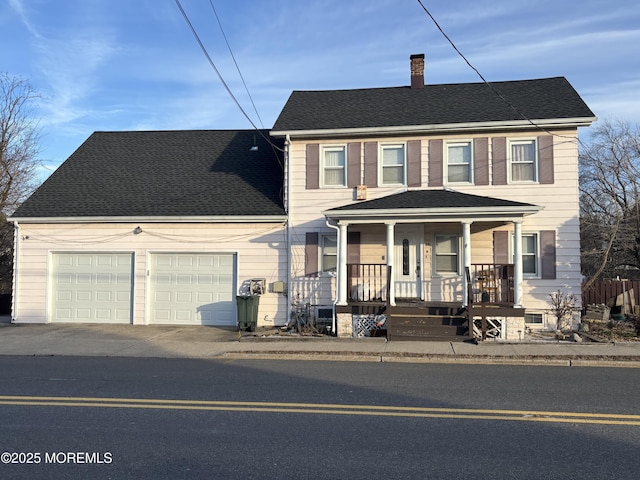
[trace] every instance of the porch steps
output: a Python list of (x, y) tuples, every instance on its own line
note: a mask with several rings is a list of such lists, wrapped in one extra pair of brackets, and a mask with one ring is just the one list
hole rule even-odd
[(401, 304), (391, 307), (389, 313), (387, 321), (387, 337), (389, 341), (464, 341), (469, 339), (468, 321), (465, 310), (458, 305), (438, 304), (429, 304), (425, 302), (416, 302), (408, 304)]

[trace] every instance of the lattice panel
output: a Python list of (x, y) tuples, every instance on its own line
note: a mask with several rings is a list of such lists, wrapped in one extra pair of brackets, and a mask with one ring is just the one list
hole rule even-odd
[(377, 329), (377, 324), (383, 324), (386, 320), (386, 315), (376, 315), (370, 314), (368, 315), (353, 315), (353, 326), (354, 336), (359, 337), (367, 337), (371, 336), (371, 331)]
[[(497, 318), (487, 318), (486, 320), (487, 330), (486, 334), (488, 338), (502, 338), (503, 319)], [(474, 337), (478, 338), (482, 338), (482, 322), (481, 318), (474, 318), (473, 323), (474, 333)]]

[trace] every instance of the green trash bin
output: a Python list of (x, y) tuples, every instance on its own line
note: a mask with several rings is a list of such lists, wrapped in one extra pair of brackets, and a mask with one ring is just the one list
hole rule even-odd
[(259, 302), (259, 296), (255, 295), (248, 296), (236, 296), (237, 310), (237, 318), (238, 330), (244, 331), (255, 332), (257, 325), (258, 310)]

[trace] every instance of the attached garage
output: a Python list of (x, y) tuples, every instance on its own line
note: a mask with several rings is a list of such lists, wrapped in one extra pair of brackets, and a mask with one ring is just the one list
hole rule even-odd
[(149, 255), (149, 303), (149, 323), (157, 324), (188, 325), (236, 326), (235, 301), (236, 255), (227, 253), (218, 254), (206, 253), (155, 253)]
[(132, 313), (132, 253), (81, 253), (65, 252), (51, 254), (51, 305), (49, 318), (51, 322), (108, 323), (131, 323)]

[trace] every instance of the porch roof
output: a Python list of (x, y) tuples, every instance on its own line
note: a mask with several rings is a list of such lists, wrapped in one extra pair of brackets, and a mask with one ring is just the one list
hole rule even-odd
[(406, 222), (411, 221), (461, 221), (465, 220), (482, 221), (512, 221), (539, 212), (544, 207), (526, 203), (491, 197), (468, 194), (447, 189), (436, 190), (416, 190), (406, 191), (367, 201), (363, 201), (330, 209), (322, 213), (328, 218), (356, 223), (394, 220)]

